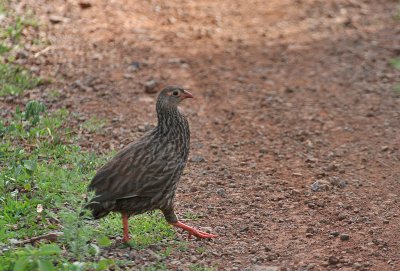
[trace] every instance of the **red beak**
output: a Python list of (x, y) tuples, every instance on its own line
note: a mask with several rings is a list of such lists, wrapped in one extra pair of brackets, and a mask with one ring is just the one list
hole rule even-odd
[(181, 94), (182, 99), (190, 98), (194, 98), (192, 94), (188, 91), (184, 90), (182, 96)]

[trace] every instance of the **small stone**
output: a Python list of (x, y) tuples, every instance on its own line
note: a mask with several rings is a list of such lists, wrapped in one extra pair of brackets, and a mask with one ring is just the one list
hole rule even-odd
[(179, 58), (170, 58), (169, 60), (168, 58), (168, 63), (171, 64), (178, 64), (185, 63), (185, 61)]
[(341, 220), (343, 220), (347, 218), (347, 214), (345, 213), (339, 213), (338, 215), (338, 219)]
[(338, 169), (338, 165), (334, 163), (333, 163), (329, 165), (328, 166), (326, 169), (326, 170), (331, 171), (336, 171)]
[(317, 230), (316, 229), (312, 227), (308, 227), (306, 230), (306, 233), (310, 233), (313, 234), (317, 232)]
[(389, 147), (387, 146), (382, 146), (381, 151), (384, 152), (389, 150)]
[(333, 232), (332, 233), (331, 231), (330, 236), (334, 237), (338, 237), (339, 236), (339, 232), (335, 231)]
[(328, 181), (321, 179), (316, 181), (311, 185), (311, 189), (313, 192), (322, 191), (326, 191), (330, 190), (330, 183)]
[(131, 79), (135, 77), (131, 74), (127, 73), (126, 73), (122, 75), (124, 76), (123, 77), (126, 79)]
[(285, 90), (286, 93), (293, 93), (295, 90), (295, 88), (290, 87), (286, 87)]
[(12, 238), (7, 241), (11, 244), (15, 244), (13, 245), (18, 244), (22, 243), (18, 240), (13, 238)]
[(224, 188), (218, 188), (216, 192), (217, 192), (218, 195), (222, 197), (226, 197), (226, 193)]
[(357, 270), (362, 268), (362, 265), (359, 263), (357, 262), (353, 264), (353, 268)]
[(389, 224), (389, 220), (385, 219), (384, 221), (383, 219), (383, 224)]
[(251, 271), (249, 270), (254, 271), (278, 271), (281, 269), (277, 266), (266, 266), (254, 265), (247, 270)]
[(58, 24), (64, 22), (68, 22), (68, 18), (62, 17), (63, 16), (54, 15), (50, 15), (49, 17), (49, 21), (53, 24)]
[(340, 235), (340, 239), (343, 241), (347, 241), (351, 238), (350, 237), (348, 234), (344, 234), (344, 233)]
[(16, 55), (16, 59), (27, 59), (29, 56), (29, 52), (25, 51), (27, 50), (21, 49), (17, 51)]
[(247, 226), (245, 227), (241, 229), (240, 228), (240, 232), (245, 232), (249, 231), (249, 227)]
[(150, 94), (155, 93), (157, 92), (157, 88), (158, 82), (154, 79), (150, 79), (152, 80), (148, 80), (145, 84), (145, 92)]
[(342, 189), (346, 187), (348, 182), (345, 180), (341, 179), (338, 177), (333, 177), (330, 179), (330, 183), (333, 185)]
[(268, 153), (268, 150), (265, 148), (261, 148), (260, 150), (259, 148), (259, 153), (264, 154)]
[(193, 156), (190, 160), (192, 162), (198, 163), (207, 161), (205, 159), (205, 158), (199, 155), (197, 155)]
[(129, 65), (128, 70), (132, 72), (136, 72), (136, 71), (140, 70), (141, 65), (140, 62), (136, 61), (134, 61)]
[(339, 263), (339, 259), (338, 258), (334, 256), (330, 256), (328, 259), (328, 263), (331, 265), (335, 265)]
[(92, 5), (90, 1), (86, 1), (82, 0), (79, 2), (80, 7), (83, 9), (87, 9), (91, 7), (92, 7)]

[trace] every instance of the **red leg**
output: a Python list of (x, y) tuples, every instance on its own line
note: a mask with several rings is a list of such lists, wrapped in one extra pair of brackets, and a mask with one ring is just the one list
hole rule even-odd
[(185, 224), (178, 221), (179, 222), (173, 223), (171, 224), (174, 226), (180, 228), (189, 233), (189, 237), (190, 239), (191, 235), (195, 236), (199, 238), (214, 238), (219, 236), (217, 235), (216, 235), (200, 231)]
[(129, 227), (128, 223), (129, 215), (125, 213), (121, 213), (122, 215), (123, 231), (123, 240), (125, 243), (129, 242), (130, 239), (129, 234)]

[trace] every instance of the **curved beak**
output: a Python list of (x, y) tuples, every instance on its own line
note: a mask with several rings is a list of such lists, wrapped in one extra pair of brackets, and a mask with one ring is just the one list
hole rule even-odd
[(182, 100), (188, 98), (195, 98), (193, 96), (189, 91), (185, 90), (184, 90), (182, 95), (181, 96)]

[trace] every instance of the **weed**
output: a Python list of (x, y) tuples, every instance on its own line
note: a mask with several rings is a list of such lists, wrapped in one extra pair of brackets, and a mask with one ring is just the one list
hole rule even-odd
[(400, 70), (400, 60), (399, 58), (395, 58), (395, 59), (390, 60), (390, 64), (396, 69)]
[(0, 43), (0, 56), (10, 51), (11, 49), (10, 47), (2, 43)]
[[(48, 114), (45, 104), (35, 101), (29, 101), (22, 112), (18, 107), (12, 116), (0, 121), (0, 206), (0, 245), (6, 253), (0, 256), (0, 266), (6, 266), (6, 270), (107, 270), (109, 265), (117, 265), (119, 263), (100, 259), (102, 248), (108, 246), (113, 242), (108, 238), (121, 233), (120, 215), (112, 214), (99, 221), (89, 219), (90, 215), (83, 209), (87, 196), (87, 185), (97, 169), (109, 156), (100, 157), (92, 153), (83, 152), (76, 144), (73, 135), (62, 121), (68, 118), (68, 111), (58, 110)], [(130, 231), (132, 238), (130, 245), (138, 249), (167, 240), (171, 241), (175, 236), (173, 229), (168, 225), (160, 212), (154, 212), (132, 217)], [(49, 251), (41, 243), (38, 247), (14, 248), (12, 242), (41, 235), (55, 230), (64, 232), (55, 245), (62, 250), (43, 256), (44, 251)], [(171, 252), (165, 249), (165, 258)]]
[(107, 120), (102, 118), (94, 117), (91, 118), (83, 123), (82, 126), (83, 129), (91, 133), (97, 133), (107, 124)]
[(33, 88), (37, 86), (41, 83), (41, 79), (30, 76), (26, 70), (14, 65), (10, 64), (4, 64), (0, 63), (0, 96), (11, 95), (20, 95), (24, 90)]
[(15, 56), (16, 55), (15, 50), (20, 47), (20, 42), (23, 31), (26, 27), (37, 27), (37, 22), (28, 15), (26, 17), (17, 16), (6, 9), (10, 9), (8, 1), (1, 0), (0, 7), (0, 54), (0, 96), (9, 95), (20, 95), (24, 90), (33, 88), (40, 84), (42, 80), (31, 76), (28, 71), (14, 64)]
[(190, 211), (185, 211), (184, 215), (183, 213), (183, 218), (188, 220), (195, 221), (199, 219), (200, 219), (200, 215), (198, 215)]
[(398, 1), (397, 10), (397, 14), (395, 15), (395, 19), (400, 20), (400, 1)]
[(59, 257), (62, 251), (58, 245), (52, 244), (42, 245), (40, 248), (35, 248), (31, 246), (28, 246), (23, 249), (16, 251), (14, 255), (10, 255), (10, 257), (5, 258), (6, 260), (2, 262), (2, 266), (0, 270), (10, 270), (12, 266), (14, 271), (35, 270), (45, 271), (48, 270), (54, 270), (54, 266), (52, 262)]
[(198, 247), (196, 250), (197, 253), (202, 254), (207, 250), (203, 247)]
[(190, 265), (190, 270), (193, 271), (212, 271), (213, 269), (209, 267), (205, 267), (204, 265), (199, 264), (195, 264), (191, 266)]

